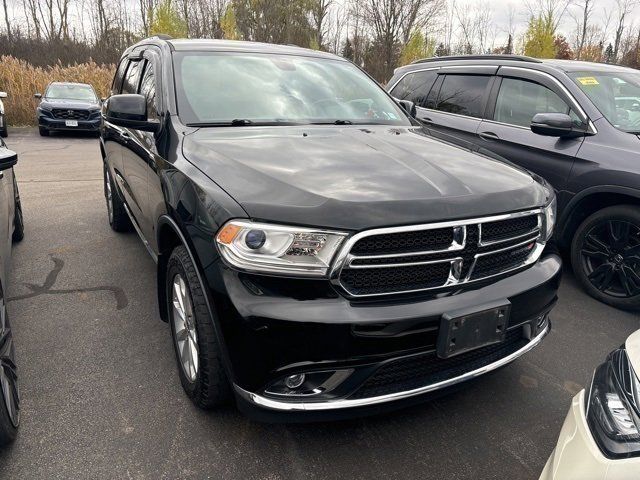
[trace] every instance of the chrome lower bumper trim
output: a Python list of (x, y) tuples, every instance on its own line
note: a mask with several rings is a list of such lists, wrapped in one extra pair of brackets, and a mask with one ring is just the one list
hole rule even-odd
[(456, 377), (415, 389), (381, 396), (358, 399), (343, 399), (321, 402), (286, 402), (272, 399), (247, 391), (236, 385), (233, 386), (239, 396), (257, 406), (271, 410), (284, 411), (310, 411), (333, 410), (374, 405), (408, 398), (424, 394), (448, 387), (477, 377), (506, 365), (536, 347), (548, 333), (550, 329), (550, 323), (548, 323), (544, 330), (523, 347), (509, 355), (491, 364)]

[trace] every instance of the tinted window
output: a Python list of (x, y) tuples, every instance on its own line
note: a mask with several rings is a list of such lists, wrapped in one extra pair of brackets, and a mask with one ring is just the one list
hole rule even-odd
[(401, 100), (409, 100), (421, 107), (427, 107), (427, 97), (437, 77), (437, 70), (432, 70), (420, 72), (409, 73), (395, 86), (391, 92), (392, 96)]
[(127, 67), (128, 61), (127, 59), (123, 59), (120, 63), (116, 72), (113, 83), (111, 89), (111, 94), (119, 94), (121, 89), (123, 79), (126, 67)]
[(158, 117), (156, 103), (156, 99), (155, 76), (152, 62), (147, 61), (146, 65), (140, 86), (140, 94), (144, 95), (147, 101), (147, 112), (149, 119), (154, 119)]
[(130, 61), (127, 69), (122, 87), (122, 93), (129, 94), (133, 94), (137, 93), (140, 76), (140, 72), (143, 62), (141, 61)]
[(485, 94), (490, 78), (489, 76), (471, 75), (447, 75), (444, 79), (438, 98), (436, 109), (441, 111), (473, 117), (481, 118), (484, 110), (484, 102)]
[(249, 120), (255, 123), (281, 123), (285, 122), (333, 124), (337, 121), (361, 124), (409, 125), (409, 121), (403, 112), (378, 84), (351, 63), (340, 60), (291, 55), (208, 52), (175, 52), (174, 57), (177, 95), (180, 116), (184, 123), (228, 123), (235, 119)]
[(570, 113), (570, 108), (557, 94), (542, 85), (532, 82), (518, 79), (504, 78), (498, 96), (494, 116), (494, 120), (505, 123), (526, 127), (530, 126), (532, 118), (538, 113)]

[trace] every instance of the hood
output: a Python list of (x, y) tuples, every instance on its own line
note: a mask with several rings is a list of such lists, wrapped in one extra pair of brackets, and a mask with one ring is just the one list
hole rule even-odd
[(95, 102), (78, 100), (68, 99), (51, 99), (43, 98), (39, 105), (42, 108), (48, 109), (57, 108), (61, 108), (85, 110), (90, 108), (99, 109), (100, 107), (99, 103)]
[(625, 345), (626, 351), (629, 358), (632, 366), (635, 372), (640, 376), (640, 329), (627, 338)]
[(202, 128), (184, 136), (183, 151), (186, 158), (206, 174), (238, 202), (253, 219), (266, 221), (352, 230), (466, 218), (531, 208), (544, 205), (547, 191), (527, 173), (501, 162), (439, 141), (427, 135), (423, 129), (385, 126), (366, 127), (311, 126), (277, 127), (230, 127)]

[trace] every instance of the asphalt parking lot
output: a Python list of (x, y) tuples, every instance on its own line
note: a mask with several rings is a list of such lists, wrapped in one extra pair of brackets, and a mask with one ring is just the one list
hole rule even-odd
[(102, 187), (102, 169), (97, 138), (67, 136), (40, 137), (34, 129), (11, 130), (7, 144), (21, 155), (16, 169), (26, 224), (26, 240), (14, 247), (8, 309), (14, 328), (22, 395), (22, 426), (16, 443), (0, 454), (0, 479), (65, 478), (164, 478), (265, 479), (332, 478), (536, 479), (553, 447), (573, 395), (582, 388), (596, 365), (640, 325), (640, 316), (615, 310), (585, 296), (569, 273), (565, 275), (558, 304), (552, 316), (553, 331), (539, 348), (507, 367), (439, 400), (381, 416), (334, 423), (273, 425), (251, 422), (231, 408), (206, 413), (195, 408), (182, 392), (175, 364), (168, 325), (160, 321), (156, 306), (155, 265), (135, 233), (117, 234), (109, 228)]

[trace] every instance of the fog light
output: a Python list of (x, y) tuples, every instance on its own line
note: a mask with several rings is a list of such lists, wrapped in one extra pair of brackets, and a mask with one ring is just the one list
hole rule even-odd
[(305, 374), (297, 374), (286, 377), (285, 381), (285, 385), (289, 388), (291, 389), (295, 389), (299, 387), (304, 383), (305, 379)]
[(266, 239), (266, 235), (264, 231), (260, 230), (251, 230), (246, 234), (245, 241), (246, 245), (251, 249), (256, 250), (261, 248), (265, 243)]

